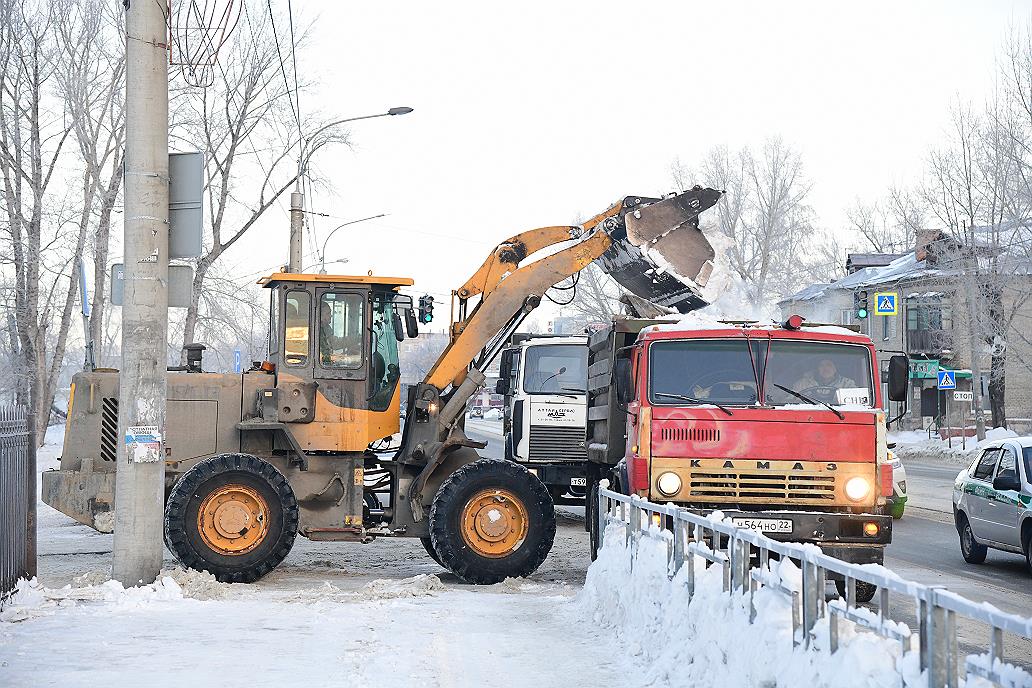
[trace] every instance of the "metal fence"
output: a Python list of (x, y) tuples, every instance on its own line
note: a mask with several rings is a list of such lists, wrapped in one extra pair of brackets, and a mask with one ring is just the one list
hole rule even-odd
[[(929, 688), (957, 687), (962, 676), (979, 676), (1001, 685), (1013, 685), (1016, 671), (1025, 673), (1021, 685), (1032, 682), (1032, 674), (1016, 667), (1004, 668), (1004, 632), (1032, 640), (1032, 619), (1004, 613), (970, 601), (938, 586), (919, 585), (875, 568), (848, 563), (820, 553), (816, 548), (772, 540), (763, 534), (706, 518), (670, 504), (660, 505), (605, 489), (605, 482), (599, 491), (598, 518), (599, 547), (603, 546), (606, 528), (611, 523), (623, 524), (633, 558), (637, 540), (646, 535), (650, 523), (672, 532), (672, 542), (668, 548), (669, 576), (674, 577), (686, 564), (689, 597), (694, 593), (696, 557), (703, 559), (704, 566), (720, 566), (723, 570), (723, 589), (730, 594), (753, 594), (759, 586), (771, 586), (792, 599), (793, 642), (810, 648), (815, 636), (815, 627), (819, 619), (828, 618), (828, 647), (833, 653), (838, 647), (840, 622), (845, 619), (864, 629), (900, 643), (904, 653), (919, 652), (920, 668), (927, 671)], [(961, 616), (984, 625), (985, 652), (963, 656), (958, 649), (957, 616)], [(801, 566), (802, 589), (796, 591), (776, 581), (767, 568), (771, 558), (789, 558)], [(914, 601), (919, 627), (917, 634), (890, 617), (890, 595)], [(877, 615), (857, 607), (856, 584), (859, 580), (878, 587)], [(833, 578), (833, 573), (845, 580), (846, 599), (826, 600), (826, 583)], [(1009, 673), (1006, 681), (1000, 672)]]
[(21, 407), (0, 407), (0, 607), (21, 577), (33, 577), (36, 573), (36, 448), (33, 416)]

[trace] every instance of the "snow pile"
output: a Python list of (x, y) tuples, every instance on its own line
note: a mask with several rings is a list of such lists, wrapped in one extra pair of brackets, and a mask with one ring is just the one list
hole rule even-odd
[(383, 579), (371, 581), (360, 590), (356, 595), (364, 599), (390, 599), (431, 596), (446, 590), (445, 586), (436, 575), (428, 574), (420, 574), (409, 578), (399, 580)]
[[(702, 687), (801, 686), (834, 686), (838, 688), (871, 688), (899, 684), (901, 674), (909, 685), (918, 685), (920, 679), (916, 652), (902, 658), (898, 643), (858, 630), (850, 622), (840, 622), (840, 648), (834, 655), (828, 653), (828, 620), (818, 621), (814, 652), (792, 647), (791, 603), (786, 596), (769, 586), (755, 592), (756, 622), (751, 624), (749, 595), (728, 595), (722, 591), (722, 573), (720, 567), (703, 568), (703, 560), (697, 559), (695, 597), (689, 602), (686, 585), (687, 565), (670, 581), (667, 577), (667, 550), (669, 534), (653, 528), (640, 542), (632, 570), (621, 526), (609, 526), (605, 546), (589, 570), (584, 588), (577, 600), (586, 614), (624, 639), (627, 648), (645, 668), (647, 684)], [(768, 576), (798, 590), (801, 572), (789, 561), (774, 562)]]
[(502, 411), (496, 408), (491, 408), (484, 413), (483, 418), (485, 420), (502, 420)]
[(951, 442), (940, 439), (938, 435), (933, 433), (930, 439), (926, 430), (889, 432), (887, 438), (890, 443), (895, 442), (896, 446), (893, 450), (900, 459), (930, 459), (961, 466), (970, 464), (978, 450), (990, 442), (1019, 436), (1014, 431), (999, 427), (986, 430), (986, 439), (981, 442), (970, 436), (965, 440), (955, 436)]
[(142, 586), (126, 588), (118, 581), (109, 580), (97, 585), (82, 587), (67, 586), (57, 589), (45, 588), (35, 579), (19, 581), (14, 594), (5, 605), (0, 615), (0, 622), (15, 622), (51, 614), (56, 608), (76, 606), (78, 602), (103, 602), (118, 608), (137, 608), (154, 602), (180, 600), (184, 599), (183, 588), (170, 576), (160, 576), (154, 583)]

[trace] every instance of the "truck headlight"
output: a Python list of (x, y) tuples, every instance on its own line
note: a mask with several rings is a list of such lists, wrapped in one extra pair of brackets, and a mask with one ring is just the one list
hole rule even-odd
[(870, 481), (863, 477), (859, 476), (854, 476), (845, 482), (845, 494), (850, 500), (858, 502), (863, 500), (868, 497), (871, 491), (871, 485)]
[(666, 497), (670, 497), (678, 493), (681, 489), (682, 483), (681, 479), (676, 473), (667, 471), (659, 475), (657, 482), (657, 487), (660, 493)]

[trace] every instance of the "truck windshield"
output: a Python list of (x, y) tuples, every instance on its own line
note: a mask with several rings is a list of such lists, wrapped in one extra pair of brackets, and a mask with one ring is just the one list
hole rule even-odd
[(869, 350), (862, 346), (837, 343), (772, 339), (766, 363), (766, 374), (764, 382), (765, 403), (769, 405), (783, 405), (804, 403), (788, 389), (811, 399), (833, 405), (857, 405), (873, 407), (874, 399)]
[(587, 379), (587, 349), (584, 345), (570, 344), (528, 346), (525, 353), (523, 387), (528, 394), (558, 394), (585, 393)]
[(649, 397), (651, 403), (661, 405), (685, 405), (677, 396), (688, 396), (705, 403), (728, 405), (751, 405), (757, 402), (756, 384), (748, 342), (743, 339), (727, 340), (671, 340), (653, 342), (650, 347), (650, 364)]

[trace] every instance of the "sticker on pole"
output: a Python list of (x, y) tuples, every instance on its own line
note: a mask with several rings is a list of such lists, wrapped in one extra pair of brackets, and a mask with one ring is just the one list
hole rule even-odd
[(937, 373), (937, 385), (939, 390), (949, 390), (956, 389), (956, 384), (955, 371), (951, 370), (939, 370)]
[(894, 316), (898, 315), (898, 293), (894, 292), (877, 292), (875, 295), (875, 303), (874, 314), (877, 316)]
[(125, 437), (127, 461), (134, 463), (156, 462), (162, 460), (161, 435), (157, 426), (128, 426)]

